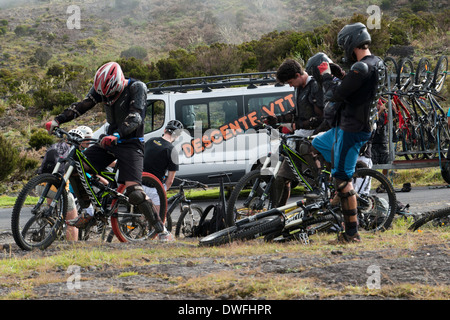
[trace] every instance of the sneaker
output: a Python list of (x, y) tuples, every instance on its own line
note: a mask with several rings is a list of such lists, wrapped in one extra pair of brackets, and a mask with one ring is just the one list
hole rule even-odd
[(170, 232), (166, 231), (159, 233), (157, 237), (158, 241), (163, 242), (171, 242), (175, 241), (175, 240), (173, 236)]
[(90, 215), (83, 211), (77, 218), (71, 220), (67, 220), (66, 223), (70, 226), (76, 227), (82, 229), (86, 227), (90, 220), (92, 220), (93, 216)]

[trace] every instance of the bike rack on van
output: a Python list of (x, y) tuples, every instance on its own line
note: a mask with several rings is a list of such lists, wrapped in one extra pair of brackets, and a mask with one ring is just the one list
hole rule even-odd
[(246, 73), (222, 75), (186, 78), (162, 80), (151, 81), (146, 83), (149, 93), (158, 94), (169, 91), (176, 92), (185, 92), (188, 90), (202, 89), (203, 92), (211, 92), (213, 88), (224, 88), (234, 86), (240, 86), (247, 85), (249, 90), (255, 88), (257, 84), (262, 85), (266, 85), (270, 83), (278, 83), (275, 76), (276, 71), (267, 71), (269, 72)]

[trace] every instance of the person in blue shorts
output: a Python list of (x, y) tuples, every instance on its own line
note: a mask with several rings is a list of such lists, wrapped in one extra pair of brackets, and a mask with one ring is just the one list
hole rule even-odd
[(331, 72), (329, 62), (323, 62), (317, 67), (321, 77), (324, 93), (325, 104), (330, 103), (340, 107), (340, 112), (337, 125), (323, 134), (316, 137), (312, 142), (313, 147), (322, 154), (325, 160), (332, 163), (332, 175), (335, 181), (338, 199), (341, 206), (344, 219), (344, 232), (339, 235), (339, 240), (343, 242), (360, 242), (360, 236), (358, 232), (357, 205), (356, 193), (351, 181), (361, 148), (372, 136), (372, 113), (378, 99), (378, 90), (380, 79), (380, 71), (383, 61), (379, 57), (372, 55), (369, 49), (371, 38), (365, 26), (361, 22), (344, 26), (338, 35), (337, 41), (339, 46), (345, 53), (345, 59), (353, 64), (342, 80), (337, 81)]

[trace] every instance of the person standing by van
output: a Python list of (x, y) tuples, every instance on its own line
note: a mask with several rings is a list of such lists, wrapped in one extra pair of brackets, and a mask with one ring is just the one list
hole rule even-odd
[(318, 68), (322, 78), (324, 90), (331, 88), (332, 95), (329, 102), (340, 106), (340, 115), (338, 125), (325, 133), (315, 138), (312, 143), (314, 148), (324, 156), (325, 160), (333, 163), (332, 174), (335, 180), (337, 195), (340, 202), (344, 219), (344, 232), (340, 234), (338, 240), (342, 242), (360, 242), (360, 237), (358, 231), (357, 208), (356, 192), (351, 181), (361, 147), (371, 138), (374, 118), (373, 114), (377, 112), (376, 107), (380, 93), (378, 89), (383, 87), (380, 82), (384, 79), (384, 64), (382, 59), (371, 54), (369, 47), (371, 37), (363, 23), (354, 23), (343, 27), (338, 34), (337, 42), (339, 46), (345, 53), (346, 60), (353, 63), (349, 71), (338, 85), (333, 84), (334, 79), (328, 62), (323, 62)]
[[(276, 77), (280, 83), (286, 83), (295, 88), (295, 107), (291, 113), (277, 117), (277, 120), (281, 122), (291, 122), (294, 130), (294, 134), (301, 137), (308, 137), (322, 131), (326, 131), (327, 127), (321, 127), (324, 129), (319, 129), (323, 121), (323, 91), (315, 79), (305, 70), (301, 66), (298, 62), (292, 59), (286, 59), (277, 70)], [(284, 205), (290, 196), (291, 183), (297, 179), (286, 161), (284, 161), (278, 173), (275, 183), (274, 191), (281, 194), (275, 195), (275, 199), (279, 199), (278, 205)], [(324, 61), (331, 61), (325, 54), (319, 53), (308, 60), (307, 67), (310, 72), (309, 67), (314, 64), (315, 60)], [(270, 124), (275, 119), (269, 119)]]
[[(178, 156), (174, 149), (173, 143), (177, 138), (183, 128), (183, 124), (177, 120), (170, 120), (165, 127), (163, 136), (150, 139), (145, 143), (144, 162), (144, 171), (155, 175), (163, 184), (165, 189), (167, 190), (172, 186), (176, 173), (179, 169)], [(159, 212), (160, 202), (158, 195), (155, 188), (150, 188), (143, 185), (144, 190), (155, 206), (157, 212)], [(158, 235), (160, 241), (174, 241), (172, 234), (166, 230)]]

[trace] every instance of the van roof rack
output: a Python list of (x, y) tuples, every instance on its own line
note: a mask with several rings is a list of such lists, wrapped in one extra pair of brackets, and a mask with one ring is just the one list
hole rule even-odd
[(224, 88), (234, 86), (240, 86), (247, 85), (249, 89), (256, 88), (256, 85), (266, 85), (270, 83), (278, 83), (275, 77), (276, 71), (267, 71), (269, 72), (246, 73), (222, 75), (198, 77), (174, 79), (150, 81), (146, 83), (149, 92), (156, 94), (161, 94), (164, 92), (182, 92), (184, 93), (190, 90), (202, 89), (203, 92), (210, 92), (214, 88)]

